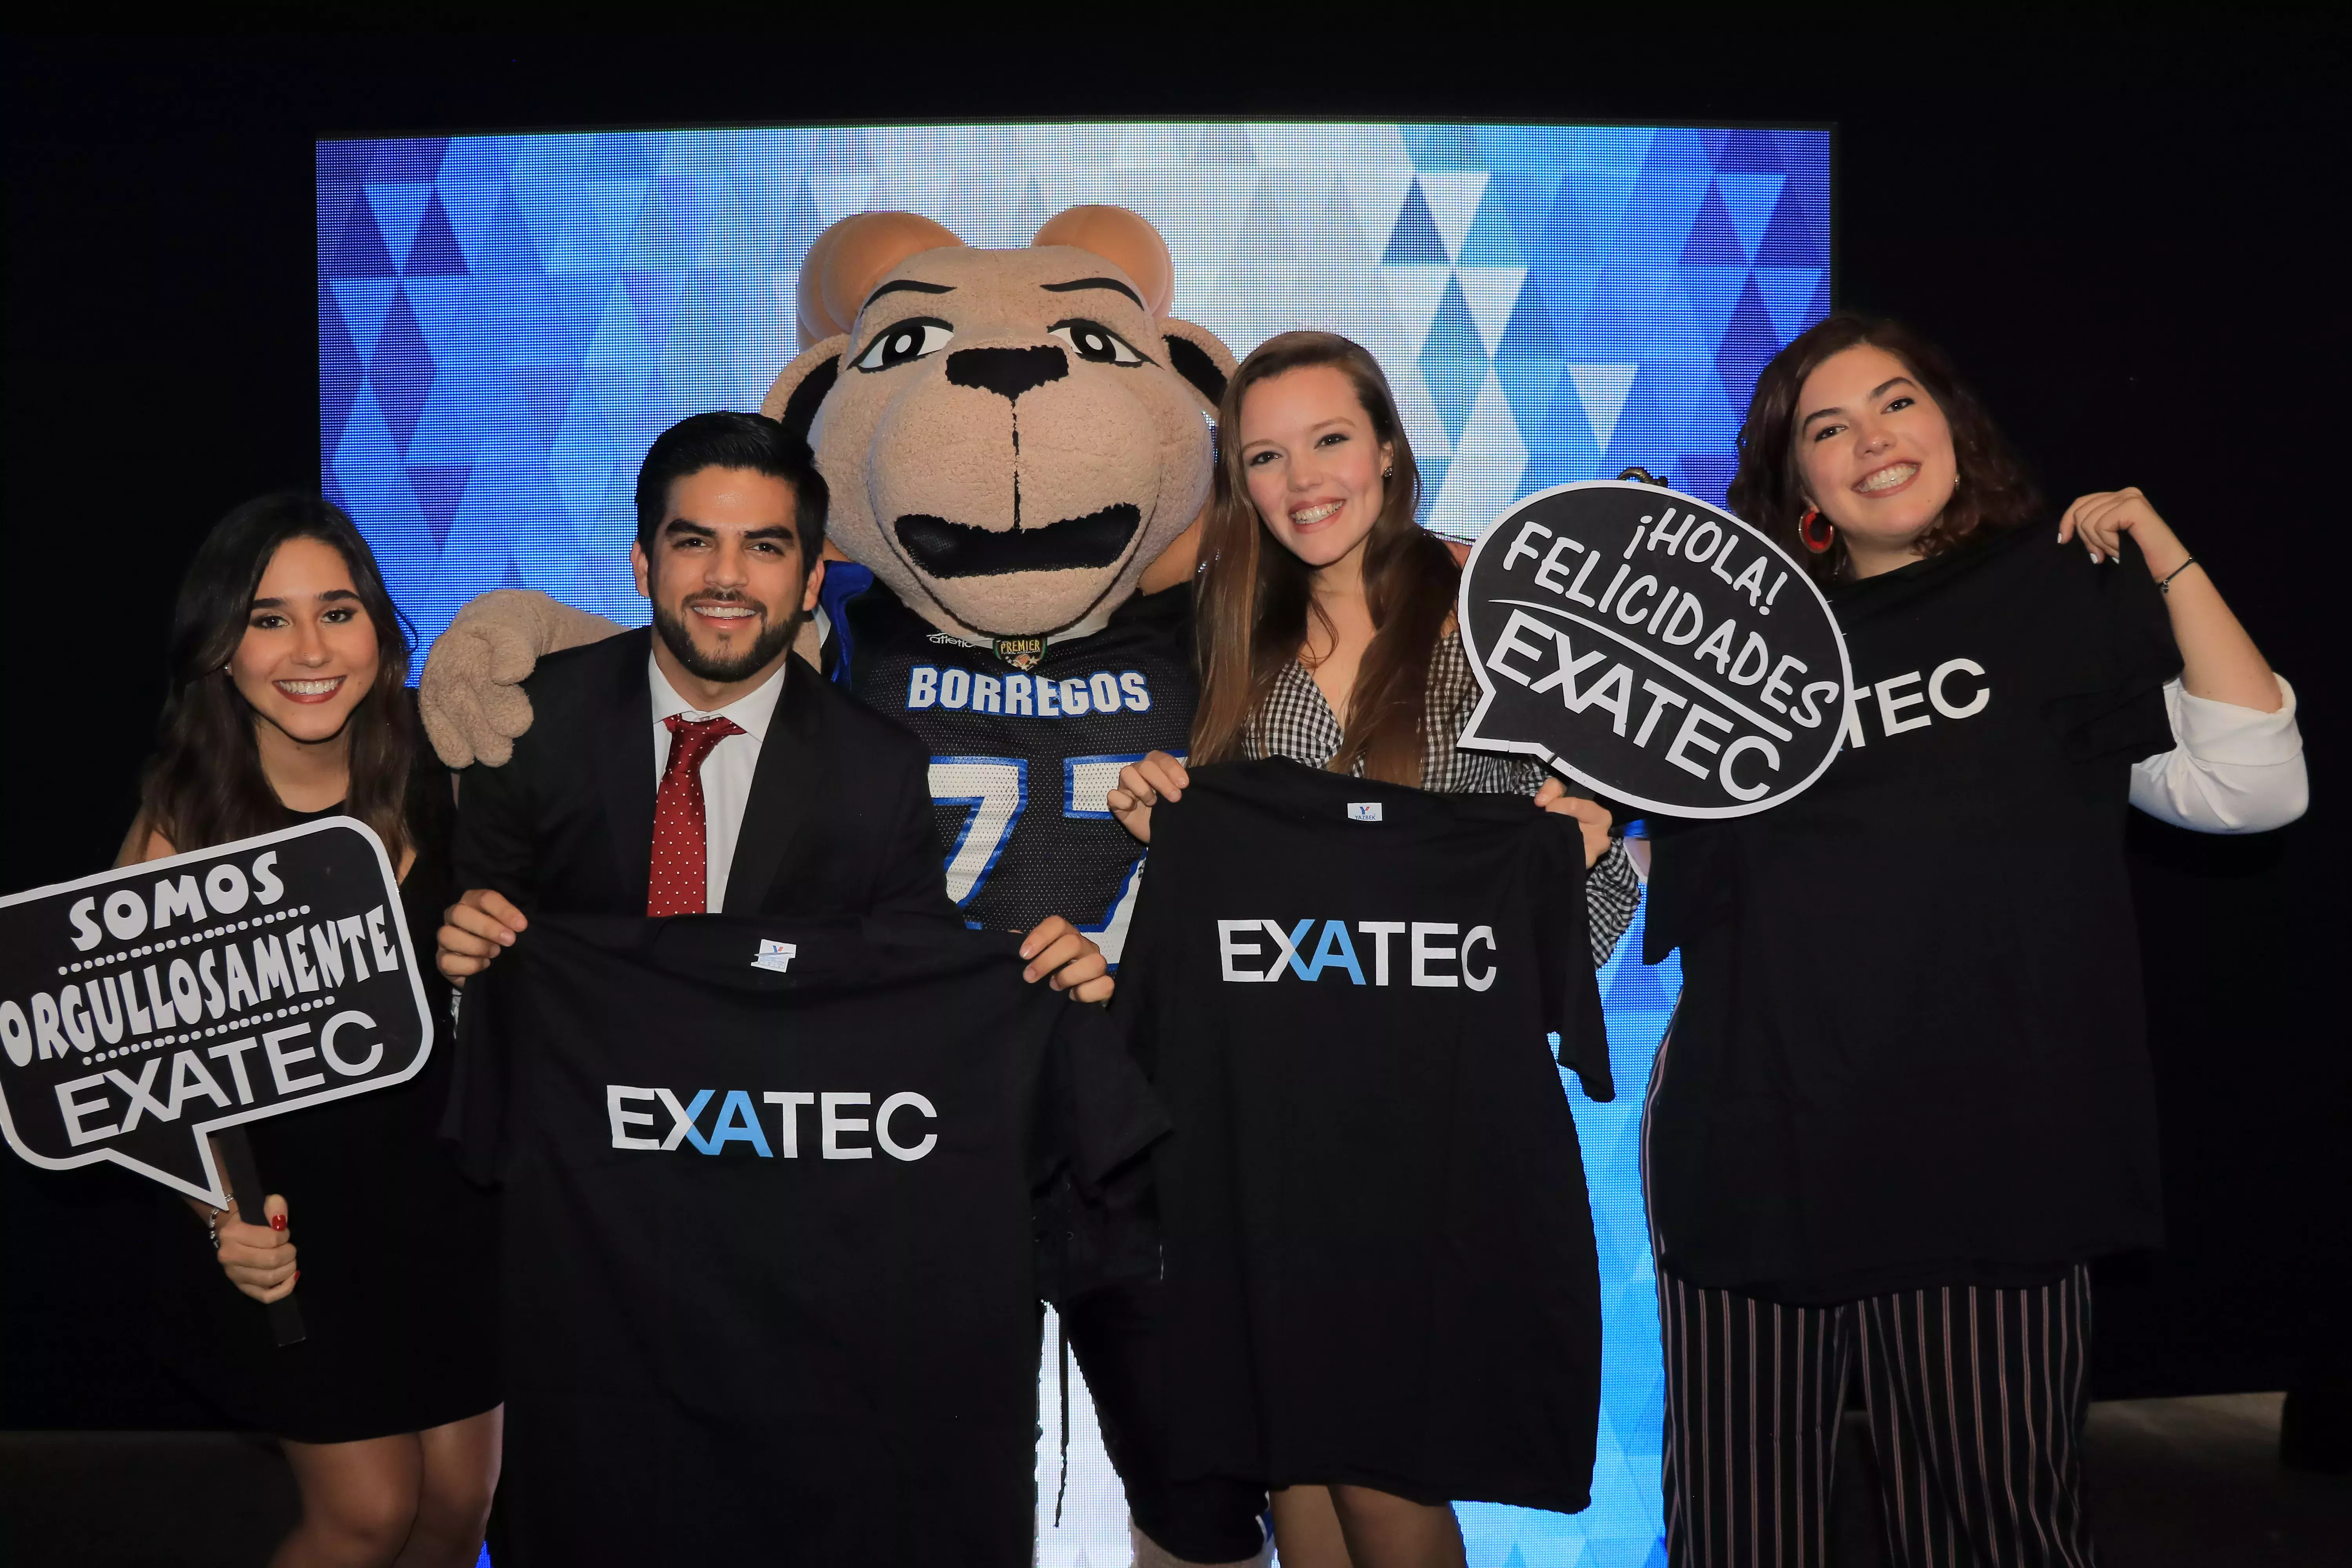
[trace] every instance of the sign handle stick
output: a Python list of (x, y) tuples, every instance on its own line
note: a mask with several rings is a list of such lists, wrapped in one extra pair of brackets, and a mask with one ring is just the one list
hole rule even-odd
[[(212, 1135), (224, 1164), (233, 1195), (238, 1198), (241, 1215), (244, 1197), (250, 1194), (258, 1205), (265, 1194), (246, 1128), (239, 1126), (225, 1129)], [(291, 1293), (266, 1305), (275, 1342), (280, 1349), (303, 1341), (307, 1336), (300, 1309)], [(267, 1223), (265, 1219), (248, 1216), (247, 1223)], [(260, 1212), (257, 1205), (252, 1215), (258, 1216)]]

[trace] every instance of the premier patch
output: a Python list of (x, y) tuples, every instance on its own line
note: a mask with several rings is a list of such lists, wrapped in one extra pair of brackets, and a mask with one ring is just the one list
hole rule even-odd
[(763, 939), (760, 941), (758, 952), (751, 963), (752, 967), (777, 973), (788, 973), (790, 964), (796, 952), (796, 944)]
[(1040, 636), (993, 638), (992, 648), (997, 658), (1019, 670), (1029, 671), (1043, 660), (1045, 649), (1045, 639)]
[(1382, 821), (1382, 802), (1352, 802), (1348, 804), (1348, 816), (1350, 821), (1375, 823)]

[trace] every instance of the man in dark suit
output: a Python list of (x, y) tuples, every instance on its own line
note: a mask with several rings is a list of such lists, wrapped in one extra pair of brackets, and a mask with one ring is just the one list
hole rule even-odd
[[(792, 653), (796, 631), (819, 601), (827, 491), (803, 445), (760, 415), (713, 412), (686, 419), (656, 438), (639, 471), (633, 565), (654, 625), (548, 657), (525, 684), (535, 716), (505, 767), (473, 766), (461, 775), (454, 868), (465, 893), (446, 912), (437, 941), (439, 968), (456, 983), (482, 969), (540, 912), (665, 916), (715, 911), (803, 917), (913, 914), (951, 918), (922, 743), (910, 732), (837, 689)], [(1097, 946), (1056, 916), (1024, 940), (1028, 973), (1087, 1001), (1108, 995), (1111, 985)]]

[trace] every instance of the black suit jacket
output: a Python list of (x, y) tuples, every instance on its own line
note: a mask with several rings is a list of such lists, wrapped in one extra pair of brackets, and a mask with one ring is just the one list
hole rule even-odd
[[(454, 859), (460, 888), (494, 888), (528, 913), (644, 915), (657, 784), (647, 668), (652, 632), (644, 627), (545, 658), (525, 683), (534, 718), (506, 767), (471, 766), (461, 774)], [(838, 690), (795, 658), (777, 678), (786, 682), (761, 751), (730, 868), (724, 912), (818, 918), (887, 914), (956, 915), (945, 889), (943, 856), (934, 826), (925, 746), (910, 732)]]

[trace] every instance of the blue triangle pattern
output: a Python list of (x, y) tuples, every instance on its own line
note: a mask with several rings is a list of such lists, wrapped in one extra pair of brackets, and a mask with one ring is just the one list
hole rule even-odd
[(1381, 261), (1389, 265), (1449, 265), (1452, 259), (1438, 231), (1419, 181), (1413, 181), (1393, 226)]
[(1717, 450), (1685, 451), (1677, 456), (1677, 467), (1682, 482), (1675, 487), (1719, 507), (1726, 505), (1728, 486), (1737, 469), (1737, 458)]
[(492, 274), (505, 273), (529, 277), (544, 275), (541, 255), (510, 187), (503, 190), (482, 239), (474, 253), (472, 266), (475, 272)]
[(320, 338), (320, 437), (321, 452), (331, 452), (340, 445), (346, 416), (364, 376), (364, 366), (345, 326), (341, 309), (331, 289), (322, 281), (318, 289), (318, 313)]
[(1710, 154), (1717, 170), (1778, 174), (1785, 170), (1781, 152), (1775, 132), (1756, 129), (1735, 129), (1725, 134), (1719, 145)]
[(1755, 262), (1760, 267), (1824, 268), (1828, 262), (1825, 216), (1817, 210), (1810, 192), (1792, 179), (1784, 187), (1756, 250)]
[(409, 277), (428, 277), (466, 276), (469, 269), (438, 193), (429, 197), (419, 222), (403, 272)]
[(322, 262), (321, 272), (328, 278), (390, 277), (397, 272), (371, 208), (363, 201), (352, 202), (346, 213), (342, 228)]
[(1680, 253), (1680, 263), (1685, 268), (1706, 266), (1746, 266), (1749, 258), (1719, 191), (1711, 181)]
[(1523, 285), (1497, 344), (1494, 367), (1523, 436), (1534, 448), (1533, 436), (1548, 434), (1546, 418), (1561, 376), (1562, 343), (1539, 289)]
[(317, 181), (322, 193), (333, 187), (352, 192), (366, 176), (378, 142), (368, 141), (321, 141), (315, 146), (314, 162)]
[(1527, 258), (1516, 234), (1507, 188), (1490, 179), (1462, 247), (1460, 264), (1466, 266), (1524, 267)]
[(1737, 406), (1746, 407), (1759, 374), (1779, 348), (1782, 340), (1751, 279), (1744, 288), (1715, 356), (1724, 392)]
[(1745, 254), (1752, 254), (1777, 207), (1778, 198), (1786, 185), (1786, 177), (1778, 174), (1718, 173), (1712, 186), (1714, 194), (1720, 198)]
[(437, 175), (450, 139), (444, 137), (398, 138), (347, 145), (371, 148), (364, 177), (374, 182), (429, 182)]
[(1486, 166), (1475, 128), (1456, 124), (1405, 128), (1403, 139), (1415, 170), (1436, 172), (1470, 171)]
[(404, 255), (413, 246), (416, 229), (425, 206), (434, 194), (431, 186), (410, 183), (371, 182), (364, 187), (369, 205), (376, 219), (380, 237), (387, 253), (394, 257)]
[(473, 469), (470, 463), (424, 465), (413, 463), (406, 466), (406, 474), (436, 546), (446, 544), (450, 526), (455, 520)]
[(1450, 458), (1416, 453), (1416, 462), (1420, 472), (1421, 501), (1416, 517), (1425, 522), (1441, 491), (1451, 462)]
[(1458, 440), (1485, 379), (1487, 363), (1477, 329), (1456, 276), (1450, 276), (1419, 361), (1433, 402), (1445, 426), (1449, 441)]
[(396, 445), (405, 453), (433, 385), (436, 369), (426, 341), (404, 295), (394, 299), (370, 363), (369, 380)]

